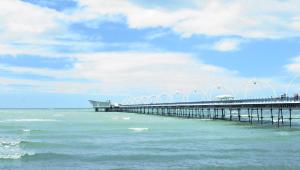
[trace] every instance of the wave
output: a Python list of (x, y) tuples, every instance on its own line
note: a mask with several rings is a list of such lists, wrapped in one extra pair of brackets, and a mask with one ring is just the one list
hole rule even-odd
[(39, 148), (57, 148), (64, 147), (67, 145), (65, 144), (57, 143), (53, 143), (41, 141), (21, 141), (20, 144), (21, 147), (24, 148), (36, 148), (34, 149)]
[(17, 146), (22, 142), (20, 141), (5, 141), (4, 139), (4, 141), (0, 139), (0, 147), (7, 147), (5, 148), (12, 146)]
[(128, 117), (124, 117), (123, 120), (130, 120), (132, 118)]
[(137, 132), (148, 131), (150, 129), (148, 128), (127, 128), (130, 130)]
[(31, 154), (27, 153), (20, 156), (18, 159), (27, 160), (47, 160), (52, 159), (67, 160), (65, 159), (73, 160), (78, 159), (78, 156), (77, 155), (73, 155), (57, 153), (47, 152), (49, 153), (37, 153)]
[(17, 153), (15, 154), (0, 154), (0, 160), (3, 159), (12, 159), (17, 160), (15, 159), (19, 159), (25, 154)]
[(19, 159), (23, 157), (21, 156), (27, 155), (25, 154), (32, 155), (32, 153), (27, 153), (21, 149), (20, 144), (23, 142), (19, 139), (6, 139), (0, 138), (0, 160), (3, 159)]
[(19, 152), (11, 153), (1, 153), (0, 151), (0, 160), (19, 160), (17, 159), (26, 160), (41, 160), (56, 159), (63, 160), (61, 159), (66, 159), (73, 160), (78, 158), (76, 155), (72, 155), (56, 153), (27, 153), (23, 151), (17, 151)]

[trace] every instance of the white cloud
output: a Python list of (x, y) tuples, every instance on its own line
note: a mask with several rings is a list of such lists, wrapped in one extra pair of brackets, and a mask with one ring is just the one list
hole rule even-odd
[(59, 44), (66, 43), (57, 39), (59, 37), (63, 38), (71, 33), (67, 33), (66, 27), (68, 22), (67, 16), (64, 14), (57, 11), (35, 5), (19, 0), (0, 0), (0, 55), (27, 55), (46, 56), (44, 55), (53, 56), (63, 56), (62, 54), (58, 54), (50, 47)]
[(83, 18), (93, 19), (108, 16), (107, 18), (122, 16), (126, 16), (129, 27), (133, 28), (162, 27), (170, 28), (183, 36), (190, 36), (194, 34), (215, 35), (235, 35), (250, 38), (276, 38), (294, 36), (298, 36), (300, 33), (296, 22), (292, 23), (296, 16), (300, 15), (299, 11), (296, 7), (300, 5), (300, 2), (296, 0), (286, 1), (267, 0), (265, 1), (256, 0), (250, 1), (236, 1), (238, 0), (226, 1), (221, 0), (217, 1), (209, 1), (199, 2), (198, 6), (192, 9), (187, 8), (185, 9), (171, 10), (164, 8), (146, 8), (135, 4), (125, 0), (120, 1), (120, 0), (109, 1), (101, 0), (78, 0), (79, 4), (84, 7), (83, 10), (79, 10), (76, 16), (82, 16), (76, 18)]
[(59, 21), (63, 19), (63, 15), (60, 13), (53, 10), (47, 8), (43, 8), (18, 0), (0, 0), (0, 13), (1, 31), (1, 39), (5, 38), (6, 40), (10, 39), (11, 40), (21, 40), (26, 38), (31, 39), (37, 36), (48, 32), (52, 32), (54, 30), (60, 29), (61, 25)]
[(25, 74), (23, 75), (29, 74), (45, 76), (55, 78), (76, 78), (76, 75), (72, 75), (71, 71), (69, 70), (57, 70), (45, 68), (36, 68), (28, 67), (12, 66), (0, 64), (0, 71), (4, 71), (14, 73), (21, 74)]
[(288, 82), (287, 83), (287, 87), (285, 92), (288, 92), (290, 94), (296, 93), (300, 93), (300, 81), (299, 83), (300, 77), (300, 56), (296, 56), (298, 57), (294, 57), (289, 64), (285, 65), (285, 68), (287, 72), (292, 73), (294, 77)]
[[(38, 80), (2, 81), (10, 84), (29, 85), (36, 86), (37, 89), (53, 92), (62, 92), (69, 93), (88, 92), (94, 89), (97, 93), (106, 94), (129, 94), (135, 91), (140, 91), (144, 94), (165, 92), (170, 94), (179, 91), (190, 92), (196, 89), (200, 89), (207, 93), (212, 93), (211, 96), (217, 95), (217, 93), (230, 93), (232, 92), (240, 97), (244, 97), (245, 86), (242, 84), (249, 84), (250, 78), (243, 77), (239, 76), (237, 72), (213, 65), (206, 64), (194, 58), (188, 54), (180, 53), (153, 53), (131, 52), (116, 52), (106, 53), (102, 53), (80, 54), (72, 56), (75, 58), (74, 68), (66, 70), (57, 70), (33, 68), (6, 66), (0, 65), (0, 70), (8, 71), (19, 74), (30, 74), (46, 76), (57, 78), (63, 80), (67, 79), (70, 80), (75, 79), (75, 82), (67, 82), (61, 81), (57, 82)], [(76, 82), (76, 79), (89, 80), (86, 82)], [(218, 91), (216, 86), (222, 86), (224, 90)], [(89, 83), (91, 82), (100, 82), (98, 83)], [(76, 88), (80, 89), (76, 92)], [(267, 90), (267, 93), (272, 91)]]
[(285, 67), (287, 71), (292, 73), (300, 75), (300, 56), (296, 57), (294, 57), (291, 62), (291, 63), (286, 65)]
[(130, 88), (151, 89), (155, 91), (166, 89), (173, 91), (184, 88), (187, 89), (198, 88), (198, 86), (207, 86), (209, 82), (213, 80), (212, 76), (219, 76), (220, 78), (224, 76), (234, 76), (236, 73), (220, 67), (205, 64), (193, 58), (187, 54), (179, 53), (150, 53), (128, 52), (109, 53), (97, 53), (73, 55), (74, 61), (74, 66), (72, 69), (64, 70), (57, 70), (41, 68), (19, 67), (16, 66), (0, 65), (0, 70), (20, 74), (31, 74), (63, 79), (84, 79), (94, 81), (100, 81), (101, 83), (100, 87), (106, 91), (114, 92), (115, 88), (125, 92)]
[[(250, 38), (273, 38), (295, 36), (299, 35), (298, 23), (299, 9), (300, 2), (295, 0), (289, 1), (260, 0), (246, 1), (203, 1), (196, 7), (192, 9), (184, 8), (173, 10), (162, 8), (148, 8), (140, 6), (126, 0), (78, 0), (80, 7), (73, 12), (63, 13), (37, 6), (17, 0), (0, 0), (0, 9), (0, 54), (42, 54), (58, 56), (64, 52), (59, 53), (48, 47), (52, 45), (65, 45), (65, 42), (55, 40), (56, 36), (74, 36), (66, 28), (68, 24), (80, 21), (103, 20), (116, 20), (125, 17), (129, 27), (139, 29), (153, 27), (160, 27), (169, 28), (182, 36), (188, 37), (195, 34), (212, 35), (235, 35)], [(58, 82), (52, 81), (0, 78), (0, 83), (4, 85), (27, 85), (35, 87), (41, 91), (60, 92), (87, 92), (94, 90), (102, 93), (107, 92), (115, 93), (133, 91), (137, 89), (144, 89), (148, 91), (174, 91), (181, 89), (188, 91), (195, 89), (208, 90), (212, 88), (212, 84), (225, 86), (236, 91), (244, 91), (242, 84), (248, 82), (249, 78), (241, 77), (234, 71), (220, 67), (203, 63), (188, 54), (170, 52), (166, 53), (128, 52), (107, 52), (89, 53), (91, 46), (82, 42), (76, 44), (68, 44), (77, 48), (86, 48), (87, 53), (77, 54), (69, 57), (75, 59), (74, 68), (67, 70), (56, 70), (19, 67), (0, 65), (0, 69), (19, 74), (32, 74), (64, 79), (73, 79), (80, 78), (98, 82), (98, 83), (69, 82), (65, 81)], [(215, 44), (215, 49), (223, 51), (236, 50), (240, 42), (236, 40), (225, 39)], [(12, 44), (16, 42), (27, 44), (21, 48)], [(288, 66), (291, 70), (297, 70), (298, 66), (292, 64)], [(40, 44), (40, 48), (32, 45)]]
[[(71, 94), (96, 94), (102, 89), (98, 88), (100, 83), (91, 83), (63, 81), (49, 81), (22, 79), (12, 78), (0, 77), (0, 86), (1, 88), (5, 88), (12, 89), (8, 87), (13, 87), (12, 90), (14, 92), (19, 92), (17, 91), (26, 92), (37, 92), (50, 93)], [(17, 88), (14, 86), (17, 86), (21, 88)]]
[(292, 23), (291, 22), (291, 27), (296, 30), (299, 30), (300, 32), (300, 16), (298, 17), (294, 17)]
[(240, 40), (234, 39), (224, 39), (226, 40), (221, 40), (217, 42), (213, 45), (213, 49), (218, 51), (225, 52), (230, 51), (234, 51), (238, 50), (238, 47), (240, 43)]
[(209, 81), (211, 76), (217, 75), (222, 76), (233, 74), (229, 71), (222, 68), (211, 65), (204, 64), (194, 59), (190, 56), (186, 54), (176, 53), (147, 53), (125, 52), (123, 53), (105, 53), (85, 54), (77, 55), (76, 57), (78, 61), (74, 68), (76, 74), (89, 79), (96, 79), (101, 81), (108, 91), (111, 87), (113, 89), (122, 89), (124, 90), (136, 87), (144, 89), (151, 89), (160, 90), (167, 89), (173, 91), (177, 89), (184, 88), (190, 89), (195, 88), (200, 85), (200, 81), (204, 85), (203, 81)]
[[(300, 12), (296, 7), (300, 5), (300, 2), (296, 0), (286, 1), (275, 1), (271, 0), (261, 1), (257, 0), (249, 1), (225, 1), (221, 0), (217, 1), (203, 1), (199, 2), (195, 1), (196, 6), (193, 8), (180, 8), (173, 10), (162, 7), (151, 8), (138, 5), (128, 0), (77, 0), (79, 4), (78, 8), (72, 11), (64, 12), (60, 12), (47, 8), (38, 6), (18, 0), (2, 0), (0, 3), (0, 42), (1, 54), (48, 54), (52, 56), (59, 56), (55, 51), (55, 46), (71, 46), (73, 50), (80, 49), (92, 49), (101, 43), (96, 44), (92, 42), (82, 41), (78, 43), (60, 40), (58, 39), (70, 38), (80, 40), (80, 35), (72, 33), (67, 29), (68, 25), (74, 22), (100, 20), (122, 20), (125, 18), (130, 28), (141, 29), (139, 28), (160, 27), (169, 28), (182, 36), (190, 36), (195, 34), (212, 35), (219, 35), (223, 36), (230, 35), (235, 35), (249, 38), (274, 38), (295, 36), (299, 36), (300, 31), (299, 26), (299, 20)], [(236, 43), (223, 42), (224, 48), (236, 45)], [(159, 33), (145, 38), (155, 38), (164, 34)], [(17, 46), (13, 43), (22, 43), (28, 46)]]
[[(0, 65), (0, 71), (4, 71), (24, 75), (37, 75), (55, 78), (55, 80), (39, 80), (8, 78), (0, 77), (0, 87), (3, 89), (13, 89), (13, 92), (35, 91), (48, 93), (99, 94), (108, 96), (115, 95), (129, 96), (161, 94), (161, 92), (174, 95), (178, 90), (182, 93), (190, 93), (196, 90), (201, 98), (212, 97), (222, 94), (231, 94), (239, 98), (245, 97), (245, 93), (248, 92), (248, 97), (253, 96), (258, 97), (274, 96), (274, 90), (285, 89), (288, 85), (278, 83), (271, 79), (265, 78), (260, 78), (254, 79), (250, 77), (243, 77), (239, 75), (237, 71), (227, 69), (214, 65), (206, 64), (190, 55), (183, 53), (171, 53), (155, 52), (151, 53), (143, 52), (103, 52), (99, 53), (85, 53), (73, 55), (74, 66), (66, 70), (24, 67), (20, 67), (5, 65)], [(250, 87), (254, 80), (260, 84), (254, 87)], [(216, 87), (222, 87), (221, 89)]]

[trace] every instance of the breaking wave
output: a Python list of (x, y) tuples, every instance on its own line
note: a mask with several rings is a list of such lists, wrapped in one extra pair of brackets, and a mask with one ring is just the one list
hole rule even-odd
[(130, 130), (137, 132), (148, 131), (150, 129), (148, 128), (127, 128)]
[(32, 155), (35, 153), (27, 153), (21, 149), (20, 145), (22, 142), (21, 140), (17, 139), (1, 139), (0, 137), (0, 160), (3, 159), (20, 159), (24, 156), (27, 155)]

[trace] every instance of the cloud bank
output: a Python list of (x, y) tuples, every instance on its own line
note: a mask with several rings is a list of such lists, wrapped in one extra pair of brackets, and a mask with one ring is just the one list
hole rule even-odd
[[(224, 91), (244, 91), (242, 84), (248, 84), (253, 78), (240, 76), (238, 71), (211, 64), (206, 63), (193, 54), (161, 50), (157, 52), (142, 50), (136, 45), (134, 49), (120, 52), (117, 45), (115, 49), (109, 51), (104, 51), (96, 47), (107, 45), (100, 40), (96, 42), (84, 39), (79, 32), (70, 31), (70, 26), (75, 23), (85, 23), (90, 27), (94, 27), (93, 23), (108, 21), (126, 23), (129, 29), (138, 30), (153, 28), (161, 28), (169, 30), (182, 38), (186, 38), (198, 35), (221, 38), (214, 43), (212, 50), (223, 52), (239, 50), (240, 39), (276, 39), (294, 37), (298, 37), (300, 32), (300, 12), (298, 8), (300, 4), (298, 0), (283, 1), (275, 0), (258, 0), (248, 1), (226, 0), (212, 1), (208, 0), (202, 1), (192, 1), (193, 7), (179, 7), (175, 9), (171, 9), (166, 6), (149, 7), (140, 5), (128, 0), (77, 0), (78, 6), (72, 10), (59, 11), (18, 0), (0, 0), (0, 54), (12, 56), (25, 55), (33, 55), (41, 57), (61, 57), (73, 59), (72, 67), (64, 70), (15, 66), (4, 64), (0, 64), (1, 71), (17, 75), (33, 75), (47, 77), (52, 80), (37, 80), (1, 76), (1, 87), (8, 87), (13, 89), (17, 86), (22, 86), (37, 90), (49, 92), (80, 93), (104, 93), (108, 94), (125, 93), (140, 91), (147, 93), (166, 91), (173, 92), (178, 90), (185, 91), (192, 91), (196, 89), (202, 89), (210, 91), (218, 86), (223, 86), (230, 90)], [(294, 72), (300, 72), (299, 57), (294, 59), (293, 63), (286, 66), (287, 70)], [(71, 49), (70, 52), (57, 48), (66, 46)], [(150, 40), (164, 35), (158, 34), (153, 37), (144, 38)], [(269, 78), (260, 80), (271, 82)], [(274, 86), (282, 86), (278, 84)]]

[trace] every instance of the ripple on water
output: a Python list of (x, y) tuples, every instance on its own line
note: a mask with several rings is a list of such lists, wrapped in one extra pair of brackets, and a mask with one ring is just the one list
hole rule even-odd
[(3, 122), (54, 122), (59, 120), (53, 119), (7, 119), (5, 120), (0, 121)]

